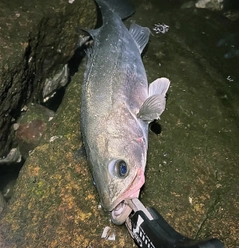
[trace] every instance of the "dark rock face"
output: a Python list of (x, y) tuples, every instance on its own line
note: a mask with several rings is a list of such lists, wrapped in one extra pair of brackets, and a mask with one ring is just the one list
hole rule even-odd
[(28, 147), (26, 153), (26, 155), (29, 150), (33, 150), (36, 146), (41, 135), (46, 129), (46, 125), (42, 120), (36, 119), (38, 120), (34, 120), (29, 123), (22, 124), (19, 128), (17, 132), (17, 138), (22, 141), (23, 144), (24, 142), (24, 147)]
[(1, 192), (0, 193), (0, 213), (1, 213), (6, 205), (6, 202)]
[(19, 149), (23, 158), (26, 159), (28, 156), (30, 151), (32, 151), (38, 144), (42, 135), (45, 131), (47, 127), (48, 122), (53, 118), (54, 114), (54, 112), (38, 104), (32, 104), (28, 107), (27, 112), (22, 115), (18, 121), (18, 127), (15, 133), (16, 138)]
[(41, 102), (43, 85), (45, 78), (52, 76), (60, 68), (72, 57), (78, 39), (78, 35), (74, 28), (81, 27), (88, 28), (95, 24), (95, 6), (93, 1), (82, 0), (76, 1), (71, 4), (67, 1), (25, 1), (22, 4), (17, 1), (12, 1), (10, 5), (8, 1), (1, 1), (0, 6), (0, 20), (1, 24), (0, 33), (0, 41), (1, 45), (0, 52), (0, 148), (0, 156), (6, 156), (12, 146), (14, 133), (11, 127), (15, 120), (19, 117), (21, 108), (29, 102)]

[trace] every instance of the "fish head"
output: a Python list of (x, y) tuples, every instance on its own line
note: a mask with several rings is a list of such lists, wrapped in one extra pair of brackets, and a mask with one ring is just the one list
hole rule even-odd
[(145, 181), (144, 170), (145, 170), (148, 141), (147, 132), (148, 134), (148, 126), (147, 124), (126, 112), (119, 115), (116, 114), (115, 118), (107, 121), (106, 130), (97, 136), (94, 151), (98, 151), (93, 156), (95, 160), (94, 163), (98, 166), (94, 166), (93, 173), (94, 180), (100, 197), (102, 207), (107, 211), (112, 211), (120, 205), (124, 200), (131, 199), (138, 197), (141, 188)]

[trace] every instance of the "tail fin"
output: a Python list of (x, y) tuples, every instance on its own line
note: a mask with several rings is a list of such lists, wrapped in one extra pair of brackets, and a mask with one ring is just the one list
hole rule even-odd
[(119, 15), (121, 19), (125, 19), (133, 14), (134, 14), (135, 10), (134, 5), (129, 1), (131, 0), (95, 0), (101, 9), (107, 6), (107, 7), (111, 9), (111, 10)]

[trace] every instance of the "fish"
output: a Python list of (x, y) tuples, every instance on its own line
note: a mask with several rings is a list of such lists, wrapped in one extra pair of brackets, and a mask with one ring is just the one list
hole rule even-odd
[(142, 187), (145, 182), (145, 170), (148, 146), (148, 126), (151, 121), (158, 119), (165, 109), (166, 96), (170, 83), (169, 79), (163, 77), (157, 79), (149, 85), (141, 56), (142, 52), (149, 41), (150, 29), (133, 23), (128, 30), (122, 20), (132, 15), (135, 10), (133, 5), (127, 0), (96, 0), (102, 17), (102, 24), (99, 28), (87, 31), (93, 40), (93, 45), (86, 50), (87, 60), (82, 88), (81, 117), (80, 121), (83, 143), (90, 168), (99, 196), (102, 208), (110, 213), (112, 222), (118, 225), (123, 224), (132, 210), (126, 203), (127, 199), (138, 198)]

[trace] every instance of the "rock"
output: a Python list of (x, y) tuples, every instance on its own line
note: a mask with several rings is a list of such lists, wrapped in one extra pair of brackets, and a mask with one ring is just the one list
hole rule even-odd
[(198, 0), (196, 4), (194, 5), (198, 8), (205, 8), (213, 10), (222, 10), (223, 8), (223, 0)]
[[(82, 64), (82, 69), (74, 77), (68, 86), (61, 105), (58, 109), (54, 118), (49, 124), (47, 130), (43, 135), (38, 146), (30, 155), (27, 159), (21, 171), (15, 187), (14, 194), (8, 204), (8, 206), (0, 216), (0, 247), (8, 248), (17, 247), (26, 247), (30, 248), (41, 247), (65, 247), (69, 248), (82, 247), (121, 247), (130, 248), (134, 247), (134, 243), (127, 231), (126, 228), (116, 227), (109, 221), (109, 214), (98, 208), (99, 201), (96, 190), (93, 184), (91, 175), (84, 155), (78, 153), (76, 161), (75, 157), (75, 153), (82, 145), (79, 126), (81, 88), (81, 83), (85, 66)], [(116, 236), (116, 241), (107, 240), (101, 237), (103, 231), (105, 226), (109, 226), (114, 232)]]
[(24, 160), (28, 157), (30, 151), (32, 151), (37, 145), (42, 135), (46, 129), (49, 121), (53, 119), (55, 113), (54, 112), (39, 104), (32, 104), (22, 107), (22, 114), (16, 123), (12, 124), (12, 128), (15, 132), (15, 139), (14, 137), (15, 142), (14, 143), (16, 147), (12, 148), (7, 156), (0, 159), (0, 164), (18, 163), (21, 162), (22, 156)]
[(195, 7), (195, 1), (192, 0), (190, 1), (183, 2), (183, 3), (180, 8), (182, 9), (186, 9)]
[(16, 131), (16, 136), (18, 143), (19, 150), (25, 160), (28, 156), (30, 151), (31, 151), (37, 146), (42, 135), (45, 131), (47, 127), (48, 122), (53, 118), (55, 113), (41, 105), (37, 104), (30, 104), (27, 108), (26, 112), (24, 112), (18, 121), (19, 126), (18, 127)]
[(21, 162), (21, 154), (18, 148), (12, 148), (9, 153), (6, 157), (0, 159), (0, 164), (18, 163)]
[(9, 2), (5, 0), (0, 2), (0, 41), (1, 45), (0, 50), (0, 147), (0, 157), (7, 155), (12, 147), (14, 136), (14, 131), (11, 127), (12, 123), (20, 114), (22, 107), (30, 102), (42, 102), (42, 92), (46, 78), (53, 78), (56, 73), (62, 68), (73, 55), (79, 36), (75, 29), (79, 27), (86, 28), (93, 28), (96, 22), (95, 5), (93, 1), (84, 0), (71, 2), (54, 0), (50, 2), (46, 0), (41, 1), (29, 0), (19, 2), (15, 1), (9, 7)]
[(2, 194), (5, 200), (6, 201), (8, 202), (13, 195), (15, 183), (16, 183), (16, 179), (13, 179), (9, 181), (4, 187), (2, 191)]
[(224, 16), (228, 18), (228, 19), (232, 21), (236, 21), (239, 20), (239, 10), (230, 10), (232, 11), (227, 11), (223, 13)]
[(217, 43), (217, 47), (223, 48), (225, 49), (226, 47), (226, 53), (224, 53), (224, 57), (225, 59), (229, 59), (234, 58), (239, 56), (239, 50), (238, 35), (231, 33), (229, 33), (224, 37), (220, 39)]
[(234, 48), (232, 49), (228, 52), (225, 54), (224, 53), (224, 58), (229, 59), (237, 57), (239, 57), (239, 49)]
[(5, 207), (6, 206), (6, 202), (1, 192), (0, 190), (0, 215), (1, 213)]
[(55, 94), (56, 90), (66, 85), (69, 81), (69, 72), (68, 65), (66, 64), (55, 74), (53, 78), (47, 78), (44, 84), (43, 93), (43, 101), (45, 102)]

